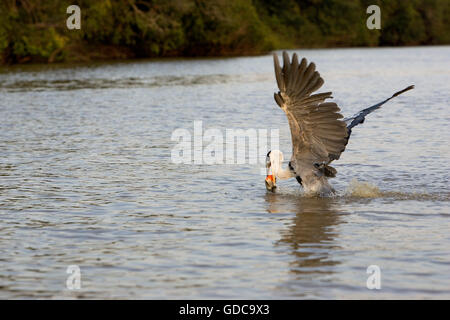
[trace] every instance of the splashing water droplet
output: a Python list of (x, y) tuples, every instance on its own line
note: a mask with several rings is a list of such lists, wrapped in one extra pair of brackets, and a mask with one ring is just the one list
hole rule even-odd
[(372, 184), (371, 183), (358, 181), (357, 179), (352, 179), (346, 191), (346, 194), (350, 196), (356, 197), (367, 198), (375, 198), (382, 197), (382, 193), (378, 187)]

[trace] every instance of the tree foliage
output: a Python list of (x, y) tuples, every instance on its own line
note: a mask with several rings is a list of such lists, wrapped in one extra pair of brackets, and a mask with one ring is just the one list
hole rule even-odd
[[(0, 63), (7, 63), (70, 61), (112, 58), (176, 56), (238, 55), (256, 54), (279, 48), (349, 46), (372, 46), (450, 44), (450, 1), (446, 0), (284, 0), (203, 0), (63, 0), (58, 1), (36, 0), (1, 0), (0, 5)], [(67, 30), (66, 25), (66, 8), (73, 4), (80, 6), (82, 15), (81, 30)], [(369, 30), (366, 26), (366, 7), (375, 3), (381, 7), (381, 30)]]

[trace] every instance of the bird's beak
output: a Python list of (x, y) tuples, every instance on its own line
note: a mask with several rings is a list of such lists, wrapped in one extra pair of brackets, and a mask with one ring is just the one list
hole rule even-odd
[(276, 177), (272, 174), (271, 169), (271, 162), (269, 157), (267, 157), (266, 160), (266, 165), (267, 175), (265, 181), (266, 189), (269, 191), (275, 192), (274, 191), (276, 187)]
[(270, 191), (274, 192), (276, 188), (276, 177), (274, 175), (270, 174), (266, 176), (265, 182), (266, 188), (269, 192)]

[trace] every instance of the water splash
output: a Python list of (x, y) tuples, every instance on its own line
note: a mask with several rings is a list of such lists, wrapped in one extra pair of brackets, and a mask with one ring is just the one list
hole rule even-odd
[(354, 179), (352, 179), (348, 187), (345, 192), (345, 195), (354, 197), (365, 198), (378, 198), (383, 196), (383, 192), (381, 192), (379, 188), (371, 183), (358, 181), (355, 177)]
[(377, 186), (371, 183), (357, 180), (356, 178), (351, 180), (349, 185), (342, 196), (344, 197), (365, 198), (392, 198), (398, 200), (407, 200), (430, 201), (450, 201), (450, 193), (446, 192), (438, 193), (419, 192), (419, 191), (412, 192), (390, 191), (384, 191), (380, 190)]

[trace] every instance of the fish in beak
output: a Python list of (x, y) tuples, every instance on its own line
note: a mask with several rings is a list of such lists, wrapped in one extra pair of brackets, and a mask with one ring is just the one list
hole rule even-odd
[(266, 189), (269, 191), (270, 191), (274, 192), (276, 188), (276, 179), (271, 173), (269, 176), (268, 174), (265, 180)]
[(269, 158), (270, 151), (266, 158), (266, 163), (267, 175), (265, 181), (266, 189), (269, 191), (274, 192), (276, 188), (276, 177), (271, 172), (271, 165), (270, 156)]

